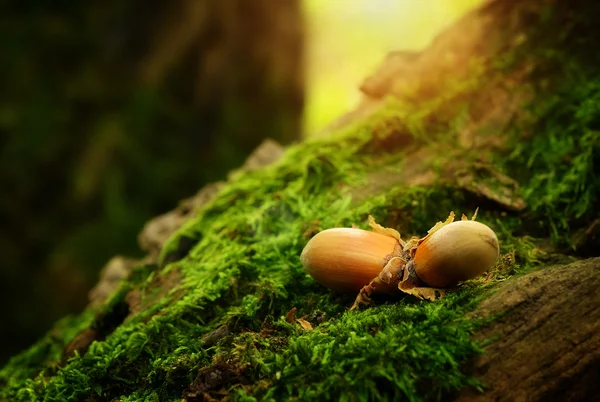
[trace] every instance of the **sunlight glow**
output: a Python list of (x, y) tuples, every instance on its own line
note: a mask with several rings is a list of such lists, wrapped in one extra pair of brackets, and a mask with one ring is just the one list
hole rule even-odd
[(356, 105), (360, 97), (358, 88), (363, 79), (375, 70), (388, 52), (395, 50), (420, 50), (426, 47), (440, 31), (484, 0), (303, 0), (307, 26), (306, 71), (307, 88), (304, 121), (304, 130), (306, 135), (312, 135), (336, 118)]

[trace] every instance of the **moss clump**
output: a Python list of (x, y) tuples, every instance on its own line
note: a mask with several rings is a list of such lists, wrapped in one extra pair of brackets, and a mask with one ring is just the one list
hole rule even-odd
[[(528, 203), (534, 219), (538, 219), (538, 233), (544, 234), (549, 231), (553, 240), (569, 244), (571, 237), (571, 229), (585, 225), (599, 215), (595, 207), (600, 199), (600, 173), (598, 166), (600, 159), (600, 75), (583, 79), (570, 80), (567, 87), (559, 87), (545, 102), (530, 106), (528, 119), (535, 119), (535, 124), (526, 126), (532, 134), (529, 141), (515, 142), (516, 146), (505, 162), (510, 174), (524, 184), (524, 196)], [(515, 128), (522, 132), (524, 128), (521, 124)]]
[(58, 369), (59, 363), (63, 357), (64, 346), (90, 325), (93, 320), (93, 312), (87, 311), (77, 317), (67, 317), (57, 322), (51, 331), (34, 345), (24, 352), (12, 358), (8, 365), (0, 373), (0, 384), (3, 388), (0, 393), (0, 397), (8, 398), (15, 395), (22, 388), (27, 388), (33, 386), (34, 382), (31, 378), (49, 375), (53, 375)]
[(439, 399), (466, 384), (480, 385), (460, 371), (460, 365), (480, 349), (468, 338), (476, 323), (462, 319), (464, 313), (475, 303), (472, 292), (465, 292), (434, 303), (424, 304), (405, 302), (371, 309), (358, 313), (345, 313), (311, 331), (304, 331), (294, 328), (288, 336), (286, 345), (274, 354), (271, 345), (251, 339), (242, 344), (242, 351), (233, 350), (232, 355), (241, 354), (240, 360), (258, 370), (255, 380), (267, 377), (271, 380), (258, 387), (240, 390), (240, 395), (251, 395), (261, 400), (281, 400), (291, 398), (302, 400), (342, 399), (347, 400), (385, 399), (404, 400)]
[[(314, 140), (291, 150), (283, 161), (276, 166), (244, 176), (224, 190), (217, 199), (184, 227), (170, 242), (174, 248), (182, 236), (195, 240), (186, 257), (147, 277), (145, 284), (136, 274), (137, 284), (124, 285), (124, 289), (144, 286), (160, 276), (178, 269), (182, 278), (178, 289), (157, 301), (152, 307), (129, 317), (104, 339), (93, 343), (85, 353), (72, 356), (51, 376), (41, 373), (29, 380), (23, 375), (7, 376), (21, 360), (12, 360), (0, 374), (7, 383), (3, 395), (25, 400), (32, 397), (69, 400), (91, 396), (102, 399), (134, 395), (142, 397), (137, 390), (145, 388), (144, 398), (176, 399), (193, 380), (199, 368), (211, 366), (216, 361), (233, 361), (255, 385), (229, 384), (243, 395), (262, 397), (346, 395), (345, 388), (335, 384), (335, 379), (344, 371), (358, 396), (385, 394), (417, 398), (420, 391), (443, 392), (459, 387), (467, 381), (457, 365), (478, 348), (469, 338), (472, 324), (460, 321), (465, 298), (449, 298), (435, 304), (411, 303), (381, 307), (358, 313), (343, 313), (354, 296), (332, 294), (307, 276), (298, 257), (312, 231), (335, 226), (366, 225), (366, 216), (371, 213), (383, 221), (385, 216), (401, 209), (412, 212), (402, 218), (411, 220), (406, 230), (422, 233), (451, 209), (461, 205), (461, 193), (450, 189), (406, 188), (396, 187), (358, 204), (353, 204), (348, 192), (364, 184), (367, 172), (377, 170), (396, 155), (365, 153), (364, 148), (371, 140), (372, 122), (381, 120), (374, 116), (372, 121), (338, 134), (337, 138)], [(327, 321), (308, 334), (281, 319), (295, 306), (298, 316), (321, 314)], [(404, 352), (397, 350), (392, 361), (402, 367), (391, 378), (385, 373), (391, 362), (383, 363), (371, 378), (367, 366), (357, 364), (360, 358), (371, 364), (409, 340)], [(212, 347), (204, 348), (200, 338), (223, 325), (228, 325), (229, 334)], [(309, 378), (298, 375), (313, 357), (307, 358), (309, 350), (324, 352)], [(382, 138), (395, 132), (399, 119), (390, 119)], [(285, 383), (298, 384), (312, 380), (305, 392)], [(58, 356), (46, 355), (46, 365), (53, 364)], [(318, 383), (326, 376), (330, 382), (325, 388)], [(444, 200), (444, 212), (440, 214), (438, 201)], [(442, 347), (444, 337), (453, 338), (452, 342)], [(286, 370), (287, 360), (296, 362)], [(436, 368), (445, 368), (436, 378)], [(378, 391), (377, 384), (388, 384)], [(364, 386), (359, 384), (359, 377), (365, 380)], [(216, 388), (207, 392), (224, 391)]]

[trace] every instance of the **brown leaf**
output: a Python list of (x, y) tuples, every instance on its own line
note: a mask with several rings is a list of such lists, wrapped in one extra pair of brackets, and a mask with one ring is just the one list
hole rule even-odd
[(295, 320), (295, 313), (297, 309), (296, 307), (292, 307), (292, 309), (290, 309), (285, 318), (286, 322), (291, 323)]
[(308, 225), (302, 236), (305, 239), (309, 239), (311, 238), (319, 232), (319, 229), (320, 221), (316, 220), (312, 220)]
[(311, 323), (301, 318), (300, 318), (296, 320), (304, 330), (308, 331), (313, 330), (313, 327)]

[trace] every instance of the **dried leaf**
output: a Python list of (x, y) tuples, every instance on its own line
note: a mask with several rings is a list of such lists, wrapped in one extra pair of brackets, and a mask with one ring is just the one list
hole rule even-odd
[(440, 221), (435, 224), (428, 232), (428, 234), (425, 238), (434, 233), (443, 227), (453, 222), (455, 217), (455, 215), (453, 211), (451, 211), (446, 221)]
[(427, 287), (421, 286), (424, 284), (419, 280), (414, 271), (412, 273), (409, 269), (405, 269), (403, 278), (398, 286), (399, 290), (405, 293), (410, 294), (423, 300), (428, 300), (432, 301), (439, 297), (443, 297), (445, 294), (445, 290), (436, 288)]
[(313, 327), (311, 323), (301, 318), (297, 319), (296, 320), (304, 330), (308, 331), (313, 330)]
[(432, 288), (426, 287), (416, 287), (412, 288), (406, 289), (401, 289), (404, 293), (410, 294), (419, 298), (419, 299), (432, 301), (437, 299), (438, 297), (442, 297), (445, 295), (445, 291), (441, 289)]
[(295, 313), (297, 309), (296, 307), (292, 307), (292, 309), (290, 309), (286, 315), (286, 319), (285, 317), (286, 322), (291, 323), (295, 320)]
[(384, 235), (395, 238), (400, 244), (404, 244), (401, 238), (400, 233), (394, 229), (390, 228), (386, 228), (381, 225), (377, 223), (371, 215), (370, 214), (368, 218), (369, 222), (369, 225), (375, 233), (383, 234)]

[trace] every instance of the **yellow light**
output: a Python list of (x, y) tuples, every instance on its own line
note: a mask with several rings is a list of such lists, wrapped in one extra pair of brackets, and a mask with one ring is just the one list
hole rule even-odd
[(381, 62), (387, 53), (394, 50), (420, 50), (426, 47), (439, 32), (451, 23), (485, 0), (304, 0), (304, 8), (307, 24), (306, 72), (307, 92), (304, 119), (305, 135), (313, 135), (336, 118), (356, 105), (360, 98), (359, 85)]

